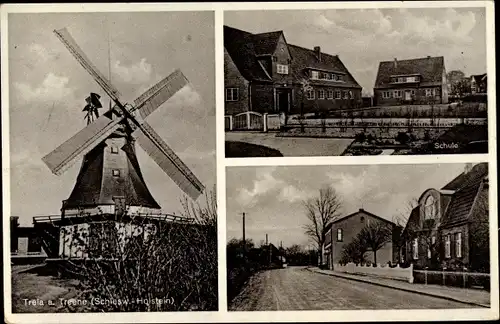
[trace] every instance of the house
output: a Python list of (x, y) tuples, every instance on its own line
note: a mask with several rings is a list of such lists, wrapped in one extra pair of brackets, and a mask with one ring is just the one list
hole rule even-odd
[[(326, 234), (325, 242), (323, 247), (324, 261), (329, 269), (332, 269), (333, 265), (341, 262), (344, 247), (352, 241), (365, 226), (370, 226), (380, 222), (387, 225), (391, 228), (392, 236), (392, 240), (384, 244), (381, 249), (377, 251), (377, 263), (384, 264), (396, 262), (398, 254), (398, 249), (393, 249), (393, 243), (399, 236), (398, 226), (392, 222), (388, 220), (364, 210), (363, 208), (358, 211), (353, 213), (339, 218), (332, 222), (325, 228)], [(368, 251), (364, 257), (369, 261), (374, 263), (374, 256), (372, 251)]]
[(37, 232), (34, 227), (24, 226), (20, 226), (19, 221), (19, 217), (15, 216), (10, 216), (10, 244), (11, 262), (14, 264), (27, 264), (43, 262), (47, 256), (44, 250), (43, 251), (41, 240)]
[(384, 106), (410, 104), (448, 103), (448, 85), (446, 71), (443, 57), (429, 57), (423, 58), (400, 60), (396, 58), (392, 61), (388, 61), (380, 62), (374, 87), (374, 98), (376, 106)]
[(418, 205), (412, 210), (407, 224), (402, 234), (403, 239), (402, 254), (405, 264), (413, 263), (417, 268), (452, 269), (468, 269), (478, 271), (489, 271), (489, 244), (488, 189), (488, 163), (481, 163), (474, 166), (467, 164), (463, 172), (439, 190), (431, 188), (423, 192), (418, 201)]
[(477, 94), (481, 93), (482, 94), (487, 93), (487, 75), (485, 72), (484, 74), (478, 75), (473, 75), (470, 77), (470, 81), (471, 93), (473, 94)]
[(284, 112), (292, 114), (307, 113), (354, 107), (361, 102), (361, 87), (356, 81), (337, 55), (330, 55), (323, 52), (319, 46), (311, 50), (287, 43), (283, 31), (254, 34), (224, 25), (224, 69), (225, 91), (225, 115), (231, 115), (251, 111), (262, 113), (275, 113)]

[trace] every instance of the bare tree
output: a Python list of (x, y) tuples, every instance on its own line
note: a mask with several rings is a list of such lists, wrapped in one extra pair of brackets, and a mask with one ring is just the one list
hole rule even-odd
[(418, 198), (413, 197), (409, 199), (403, 207), (399, 210), (397, 214), (392, 217), (392, 220), (395, 224), (400, 226), (404, 228), (406, 225), (413, 209), (417, 206), (418, 206)]
[(385, 244), (391, 241), (392, 237), (392, 226), (385, 223), (379, 222), (378, 221), (366, 226), (358, 233), (357, 238), (359, 241), (361, 246), (368, 247), (373, 252), (374, 258), (374, 263), (377, 264), (377, 251), (384, 247)]
[[(319, 252), (321, 249), (325, 241), (326, 235), (326, 226), (340, 216), (342, 205), (340, 198), (336, 192), (332, 187), (326, 187), (319, 190), (319, 196), (305, 201), (303, 202), (306, 212), (306, 216), (308, 220), (308, 223), (304, 225), (305, 234), (309, 236), (317, 245)], [(323, 256), (320, 251), (320, 265), (323, 263)]]

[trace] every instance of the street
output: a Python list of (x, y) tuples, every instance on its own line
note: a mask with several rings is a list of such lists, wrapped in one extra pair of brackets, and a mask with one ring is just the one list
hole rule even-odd
[(234, 300), (229, 307), (229, 311), (258, 311), (281, 310), (319, 310), (382, 309), (440, 309), (471, 308), (467, 305), (446, 300), (374, 285), (312, 272), (302, 267), (289, 267), (289, 268), (264, 271), (252, 277), (242, 291)]

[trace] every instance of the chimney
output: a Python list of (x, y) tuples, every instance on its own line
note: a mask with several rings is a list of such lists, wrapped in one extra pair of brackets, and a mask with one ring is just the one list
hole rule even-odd
[(473, 164), (471, 163), (466, 163), (465, 167), (464, 168), (464, 174), (465, 174), (469, 173), (472, 169), (473, 168)]
[(319, 62), (321, 62), (321, 50), (320, 46), (315, 46), (314, 49), (314, 51)]
[(432, 56), (427, 56), (428, 59), (432, 58), (430, 57)]
[(394, 58), (394, 68), (397, 69), (397, 58)]

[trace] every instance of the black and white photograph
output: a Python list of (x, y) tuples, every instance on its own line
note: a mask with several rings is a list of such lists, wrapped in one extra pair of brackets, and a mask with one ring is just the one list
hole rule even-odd
[(224, 16), (224, 75), (225, 99), (224, 108), (226, 157), (264, 157), (453, 154), (462, 153), (488, 153), (487, 100), (488, 86), (486, 40), (486, 9), (482, 7), (472, 8), (460, 7), (456, 8), (409, 8), (363, 9), (225, 11)]
[(490, 308), (490, 289), (489, 172), (487, 163), (407, 164), (275, 166), (227, 167), (227, 206), (226, 210), (228, 311), (362, 310)]
[(10, 13), (8, 18), (10, 181), (10, 264), (12, 313), (145, 312), (170, 311), (216, 311), (218, 307), (218, 289), (215, 110), (214, 12), (182, 12), (45, 13)]

